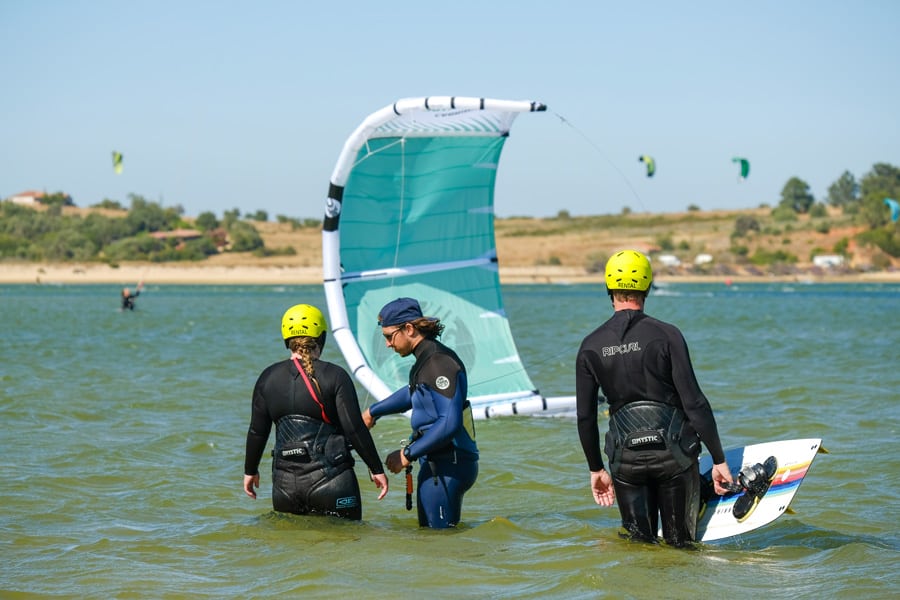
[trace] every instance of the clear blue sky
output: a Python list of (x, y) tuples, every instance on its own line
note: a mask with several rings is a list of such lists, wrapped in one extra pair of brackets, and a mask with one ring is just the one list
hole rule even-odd
[[(550, 112), (519, 116), (501, 160), (496, 199), (497, 215), (552, 216), (565, 209), (574, 215), (617, 213), (627, 206), (637, 212), (675, 212), (694, 204), (705, 210), (776, 205), (785, 182), (794, 175), (806, 181), (818, 200), (846, 169), (859, 179), (878, 161), (900, 166), (900, 3), (893, 0), (698, 2), (516, 1), (339, 1), (315, 2), (0, 0), (0, 85), (0, 198), (28, 189), (69, 192), (80, 207), (109, 198), (128, 206), (128, 193), (184, 208), (187, 215), (235, 209), (304, 218), (321, 218), (331, 172), (346, 136), (370, 113), (402, 97), (434, 95), (480, 96), (543, 101)], [(637, 157), (646, 153), (657, 159), (657, 175), (648, 180)], [(739, 183), (734, 155), (751, 160), (749, 180)], [(124, 173), (112, 173), (111, 151), (124, 153)]]

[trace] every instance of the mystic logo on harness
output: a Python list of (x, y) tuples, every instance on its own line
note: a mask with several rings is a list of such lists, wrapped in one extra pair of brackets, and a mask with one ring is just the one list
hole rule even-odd
[(627, 446), (630, 448), (634, 448), (639, 446), (663, 444), (663, 437), (658, 433), (651, 433), (637, 437), (630, 437), (627, 441)]
[(629, 342), (631, 343), (614, 346), (607, 346), (602, 348), (602, 355), (605, 357), (617, 354), (623, 354), (641, 351), (641, 349), (638, 342)]

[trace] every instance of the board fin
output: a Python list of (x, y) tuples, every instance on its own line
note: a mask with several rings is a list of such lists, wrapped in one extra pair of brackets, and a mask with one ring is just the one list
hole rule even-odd
[(741, 486), (745, 489), (745, 493), (736, 500), (732, 512), (738, 522), (744, 522), (753, 512), (761, 499), (768, 490), (777, 471), (777, 458), (771, 456), (762, 463), (758, 463), (744, 467), (737, 476)]

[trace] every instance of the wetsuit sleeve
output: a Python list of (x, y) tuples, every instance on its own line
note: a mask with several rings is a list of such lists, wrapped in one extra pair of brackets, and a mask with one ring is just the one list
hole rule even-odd
[(678, 334), (670, 343), (673, 382), (681, 400), (685, 414), (712, 457), (714, 464), (725, 462), (725, 456), (719, 436), (716, 421), (708, 400), (700, 389), (691, 361), (687, 345), (682, 335)]
[(387, 398), (379, 402), (374, 403), (369, 407), (370, 415), (376, 419), (382, 416), (406, 412), (412, 408), (412, 402), (410, 392), (408, 386), (404, 386), (392, 394)]
[(600, 438), (598, 422), (598, 411), (600, 386), (588, 359), (588, 351), (582, 349), (579, 353), (576, 360), (576, 406), (577, 428), (581, 445), (590, 470), (598, 471), (604, 468), (600, 444)]
[(252, 396), (251, 419), (247, 435), (246, 442), (244, 475), (258, 475), (258, 467), (272, 427), (272, 421), (267, 409), (262, 391), (264, 386), (265, 373), (257, 381)]
[(357, 393), (348, 374), (342, 368), (337, 378), (335, 403), (343, 432), (349, 439), (352, 446), (373, 474), (383, 474), (384, 470), (372, 437), (362, 418), (359, 406)]

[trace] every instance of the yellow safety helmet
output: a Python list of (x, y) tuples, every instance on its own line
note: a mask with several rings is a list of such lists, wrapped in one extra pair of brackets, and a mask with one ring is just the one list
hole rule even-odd
[(283, 314), (281, 327), (283, 340), (287, 340), (292, 337), (305, 336), (318, 338), (327, 331), (327, 324), (323, 313), (317, 308), (311, 305), (305, 304), (299, 304), (291, 307)]
[(624, 250), (613, 255), (607, 262), (605, 272), (607, 290), (623, 290), (648, 291), (651, 285), (653, 276), (649, 259), (643, 254), (634, 250)]

